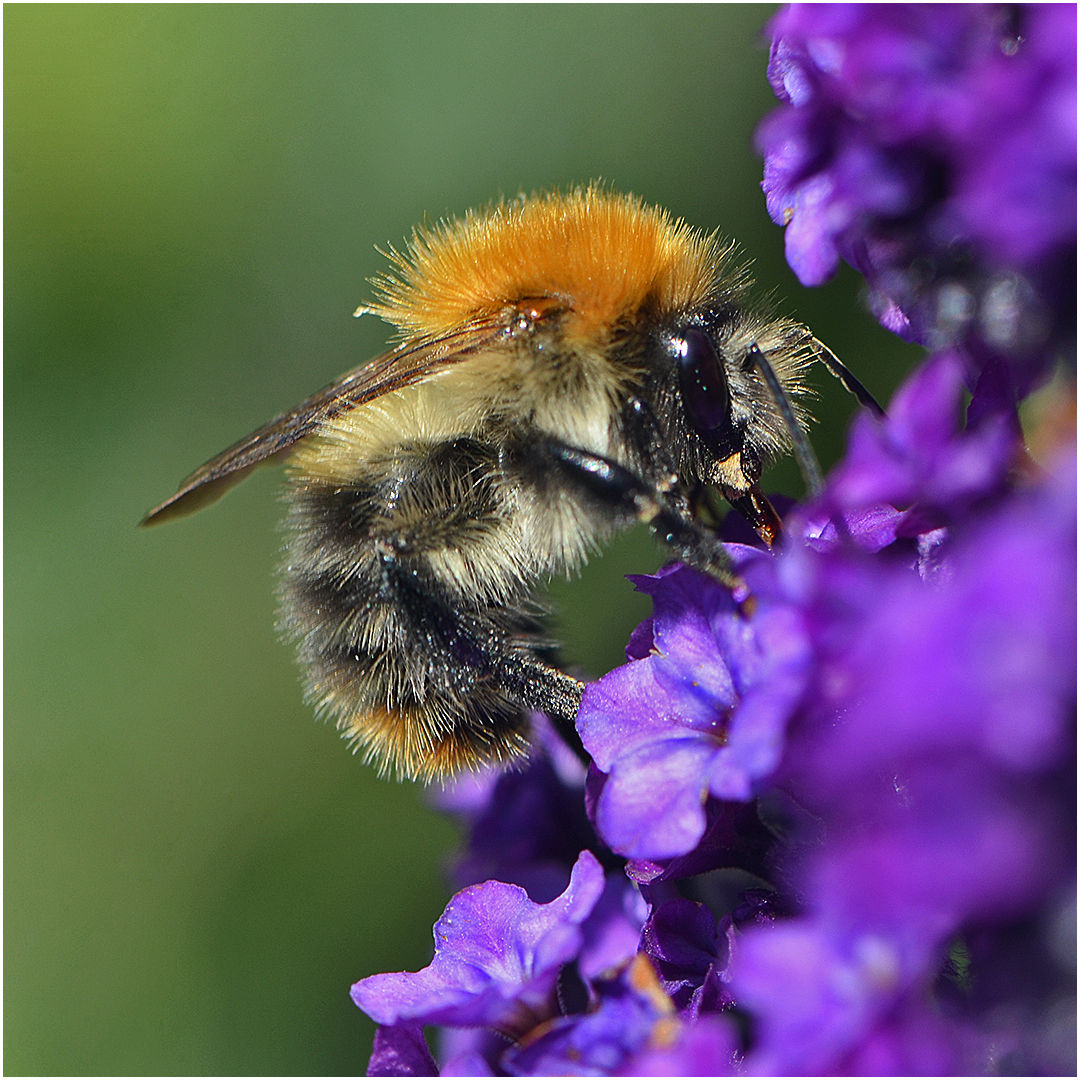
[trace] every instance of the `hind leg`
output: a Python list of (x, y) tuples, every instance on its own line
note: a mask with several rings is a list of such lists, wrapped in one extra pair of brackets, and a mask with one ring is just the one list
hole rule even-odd
[(527, 746), (530, 708), (572, 721), (580, 704), (581, 684), (553, 667), (550, 647), (528, 594), (536, 576), (522, 562), (521, 545), (505, 494), (500, 451), (473, 438), (461, 439), (399, 448), (391, 458), (363, 462), (347, 484), (295, 480), (290, 495), (290, 540), (283, 592), (283, 625), (298, 642), (309, 696), (382, 771), (427, 780), (522, 754)]

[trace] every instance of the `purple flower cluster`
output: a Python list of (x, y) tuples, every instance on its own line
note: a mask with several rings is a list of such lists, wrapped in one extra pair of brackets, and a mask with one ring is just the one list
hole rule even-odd
[(933, 349), (962, 346), (970, 365), (966, 373), (973, 390), (983, 377), (992, 403), (1026, 393), (1062, 347), (1074, 347), (1075, 319), (1061, 321), (1076, 290), (1076, 9), (1074, 5), (796, 5), (783, 10), (773, 22), (769, 80), (784, 105), (767, 119), (758, 134), (765, 161), (764, 188), (772, 220), (786, 226), (787, 258), (804, 285), (823, 284), (843, 258), (866, 277), (872, 306), (884, 326)]
[[(896, 394), (884, 419), (858, 416), (844, 457), (813, 501), (790, 510), (778, 549), (726, 545), (743, 587), (733, 591), (683, 565), (633, 579), (655, 608), (627, 646), (628, 662), (587, 688), (577, 723), (588, 769), (540, 717), (535, 751), (523, 769), (464, 779), (438, 799), (465, 827), (466, 843), (453, 868), (459, 891), (436, 926), (434, 960), (423, 971), (370, 976), (353, 986), (354, 1002), (379, 1024), (368, 1075), (1070, 1074), (1075, 1072), (1076, 426), (1060, 379), (1021, 431), (1016, 402), (1046, 369), (1076, 306), (1064, 253), (1075, 250), (1075, 8), (789, 7), (777, 17), (770, 75), (785, 106), (762, 127), (769, 209), (788, 229), (789, 260), (807, 283), (822, 281), (843, 257), (864, 272), (884, 322), (934, 349)], [(1005, 283), (1012, 283), (1010, 328), (995, 337)], [(964, 319), (950, 322), (957, 289), (966, 292)], [(422, 1029), (438, 1029), (434, 1055)]]

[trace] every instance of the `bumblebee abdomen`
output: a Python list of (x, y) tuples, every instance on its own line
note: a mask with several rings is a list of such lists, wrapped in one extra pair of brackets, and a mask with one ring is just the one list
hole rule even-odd
[[(536, 678), (569, 681), (548, 662), (550, 648), (530, 595), (539, 577), (577, 561), (583, 541), (576, 503), (540, 484), (510, 446), (468, 434), (433, 439), (431, 425), (415, 422), (392, 440), (382, 438), (385, 409), (373, 418), (358, 415), (337, 423), (296, 458), (289, 489), (288, 544), (282, 591), (282, 626), (297, 641), (308, 696), (383, 770), (426, 780), (523, 753), (528, 741), (527, 681)], [(563, 550), (554, 554), (553, 530), (567, 532)]]

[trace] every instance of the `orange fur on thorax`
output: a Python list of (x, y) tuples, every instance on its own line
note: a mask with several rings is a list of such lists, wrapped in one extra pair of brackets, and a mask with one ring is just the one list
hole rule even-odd
[(661, 313), (699, 306), (714, 288), (728, 251), (715, 237), (706, 237), (661, 209), (643, 205), (639, 199), (593, 186), (567, 194), (553, 193), (511, 202), (415, 231), (405, 253), (390, 251), (395, 271), (374, 281), (381, 299), (366, 308), (396, 326), (402, 339), (438, 339), (470, 321), (496, 318), (506, 307), (526, 298), (556, 297), (566, 301), (573, 315), (572, 333), (592, 338), (649, 302)]

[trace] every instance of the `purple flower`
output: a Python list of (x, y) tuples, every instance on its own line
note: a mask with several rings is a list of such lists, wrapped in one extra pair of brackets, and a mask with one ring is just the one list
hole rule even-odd
[[(811, 787), (799, 789), (843, 806), (850, 801), (851, 769), (860, 774), (901, 767), (908, 757), (920, 758), (930, 749), (938, 761), (976, 756), (994, 770), (1037, 770), (1061, 759), (1069, 733), (1061, 704), (1068, 701), (1075, 685), (1075, 479), (1067, 458), (1041, 486), (1014, 496), (989, 515), (954, 530), (946, 558), (952, 571), (947, 586), (935, 589), (900, 567), (844, 557), (820, 562), (817, 589), (831, 604), (827, 629), (817, 637), (820, 715), (843, 707), (845, 724), (795, 728), (792, 737), (813, 742), (791, 747), (788, 756)], [(825, 626), (821, 618), (808, 620), (813, 626)]]
[(601, 848), (585, 813), (584, 796), (585, 768), (553, 730), (545, 716), (534, 715), (535, 742), (525, 768), (507, 770), (494, 767), (479, 774), (466, 774), (431, 797), (433, 802), (445, 812), (452, 813), (466, 828), (465, 850), (454, 859), (452, 874), (457, 889), (492, 879), (522, 886), (534, 901), (546, 903), (564, 890), (580, 850)]
[(678, 1009), (691, 1019), (696, 1019), (701, 1012), (717, 1012), (734, 1004), (734, 1000), (726, 990), (723, 979), (730, 955), (734, 928), (729, 916), (718, 922), (706, 905), (679, 898), (663, 903), (654, 910), (642, 932), (642, 949), (655, 963), (664, 990)]
[[(850, 1072), (877, 1061), (873, 1072), (984, 1070), (992, 1041), (932, 1015), (925, 1002), (951, 943), (974, 927), (1005, 926), (1028, 917), (1075, 874), (1074, 846), (1068, 838), (1074, 813), (1075, 589), (1075, 469), (1069, 461), (1037, 489), (1019, 493), (950, 540), (951, 574), (930, 586), (903, 566), (837, 550), (820, 559), (810, 618), (817, 662), (812, 704), (791, 727), (778, 781), (814, 817), (814, 832), (777, 855), (779, 881), (801, 900), (805, 916), (747, 932), (730, 966), (730, 991), (754, 1018), (760, 1035), (745, 1065), (750, 1072)], [(1012, 970), (1006, 998), (1039, 973), (1018, 963)], [(984, 980), (994, 969), (987, 963), (975, 977)]]
[(945, 353), (928, 360), (897, 392), (883, 421), (863, 411), (853, 425), (847, 455), (830, 477), (824, 503), (835, 511), (845, 512), (880, 512), (884, 505), (907, 511), (917, 504), (917, 511), (904, 520), (887, 522), (894, 534), (911, 535), (957, 520), (973, 505), (1002, 490), (1006, 473), (1021, 451), (1015, 424), (1001, 415), (986, 418), (981, 425), (961, 432), (959, 425), (963, 385), (963, 363), (955, 353)]
[(629, 662), (587, 689), (577, 724), (592, 763), (586, 771), (541, 718), (536, 749), (524, 769), (462, 780), (439, 798), (466, 826), (465, 849), (454, 870), (463, 886), (436, 927), (435, 959), (421, 972), (373, 976), (354, 985), (353, 999), (380, 1024), (369, 1068), (373, 1076), (434, 1073), (422, 1025), (440, 1025), (441, 1075), (666, 1075), (1074, 1073), (1075, 1065), (1075, 813), (1076, 503), (1074, 418), (1026, 434), (1045, 472), (1025, 457), (1015, 403), (1042, 375), (1074, 316), (1075, 188), (1075, 7), (796, 5), (777, 16), (769, 76), (785, 106), (761, 127), (769, 211), (787, 227), (788, 258), (806, 283), (822, 282), (844, 258), (867, 276), (872, 303), (885, 325), (938, 350), (898, 391), (885, 418), (859, 417), (844, 458), (814, 500), (785, 514), (785, 539), (774, 549), (727, 543), (743, 586), (732, 592), (682, 565), (633, 580), (655, 605), (626, 648)]
[[(577, 722), (584, 745), (607, 778), (597, 803), (595, 818), (600, 836), (616, 851), (639, 859), (664, 859), (691, 851), (706, 831), (708, 798), (748, 800), (756, 782), (770, 773), (779, 761), (785, 723), (801, 693), (808, 657), (796, 614), (785, 606), (760, 602), (752, 617), (745, 616), (726, 589), (686, 568), (675, 566), (661, 571), (656, 577), (632, 577), (639, 590), (654, 596), (653, 619), (635, 632), (628, 652), (632, 661), (587, 688)], [(747, 549), (747, 558), (761, 558), (761, 554)]]
[(634, 1053), (653, 1045), (665, 1045), (673, 1040), (679, 1028), (672, 1003), (663, 991), (649, 962), (641, 955), (616, 978), (597, 985), (597, 1005), (587, 1013), (558, 1019), (537, 1039), (510, 1051), (504, 1056), (503, 1064), (511, 1074), (531, 1076), (596, 1076), (618, 1074)]
[(1003, 357), (1013, 369), (1001, 393), (1025, 394), (1059, 343), (1070, 344), (1075, 318), (1076, 156), (1076, 11), (1073, 5), (796, 5), (784, 9), (773, 21), (769, 79), (784, 106), (766, 119), (757, 137), (765, 158), (764, 188), (770, 216), (786, 228), (787, 259), (805, 285), (822, 284), (844, 258), (868, 279), (872, 307), (885, 327), (932, 348), (963, 345), (973, 387), (983, 369)]
[(562, 965), (576, 958), (583, 942), (582, 926), (604, 891), (604, 873), (594, 856), (585, 850), (577, 861), (566, 891), (547, 905), (534, 904), (521, 887), (493, 881), (466, 889), (454, 897), (434, 929), (435, 955), (431, 964), (420, 972), (374, 975), (353, 985), (353, 1001), (380, 1025), (431, 1024), (492, 1027), (511, 1035), (519, 1034), (557, 1011), (556, 982)]
[(864, 1072), (863, 1060), (874, 1062), (870, 1075), (949, 1074), (958, 1062), (949, 1049), (948, 1031), (924, 1000), (923, 990), (911, 991), (919, 973), (904, 968), (892, 941), (886, 936), (842, 934), (838, 928), (799, 919), (746, 933), (733, 974), (732, 989), (741, 1006), (749, 1010), (756, 1029), (755, 1046), (742, 1066), (749, 1075), (849, 1075)]

